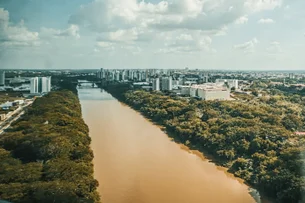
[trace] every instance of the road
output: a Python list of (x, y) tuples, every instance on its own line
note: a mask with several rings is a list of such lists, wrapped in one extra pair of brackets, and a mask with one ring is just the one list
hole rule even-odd
[(34, 102), (32, 101), (31, 101), (26, 104), (22, 106), (19, 106), (12, 114), (8, 115), (6, 119), (0, 123), (0, 135), (8, 128), (10, 127), (12, 123), (20, 118), (24, 113), (24, 109), (26, 108)]

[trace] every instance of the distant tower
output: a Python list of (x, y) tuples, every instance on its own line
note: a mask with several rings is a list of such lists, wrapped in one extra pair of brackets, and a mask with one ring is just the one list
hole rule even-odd
[(31, 78), (30, 81), (30, 93), (33, 94), (38, 93), (38, 77), (33, 77), (35, 78)]
[(30, 92), (31, 94), (42, 93), (47, 93), (51, 91), (51, 77), (35, 77), (30, 79)]
[(155, 78), (154, 80), (153, 78), (153, 85), (152, 83), (153, 89), (153, 90), (158, 91), (160, 91), (160, 79), (159, 78)]
[(5, 71), (4, 70), (0, 70), (0, 85), (4, 86), (5, 84)]

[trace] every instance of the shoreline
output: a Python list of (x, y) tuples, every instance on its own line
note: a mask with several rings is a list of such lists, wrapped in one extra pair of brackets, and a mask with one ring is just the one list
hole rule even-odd
[[(145, 116), (143, 113), (136, 109), (132, 106), (126, 103), (108, 91), (104, 89), (104, 90), (115, 98), (121, 105), (129, 108), (133, 110), (138, 114), (142, 116), (142, 117), (153, 125), (160, 129), (163, 133), (164, 132), (169, 140), (174, 142), (183, 150), (191, 154), (195, 155), (203, 161), (206, 161), (210, 163), (214, 164), (217, 169), (225, 173), (228, 177), (233, 179), (244, 185), (248, 188), (248, 192), (255, 201), (259, 203), (271, 203), (275, 202), (273, 201), (262, 194), (256, 189), (254, 188), (243, 179), (234, 175), (234, 174), (229, 171), (229, 168), (222, 164), (221, 160), (212, 155), (205, 150), (194, 145), (189, 146), (180, 141), (179, 138), (173, 133), (168, 131), (165, 126), (162, 125)], [(259, 194), (260, 200), (257, 200), (255, 196), (251, 194), (251, 190), (256, 190)]]

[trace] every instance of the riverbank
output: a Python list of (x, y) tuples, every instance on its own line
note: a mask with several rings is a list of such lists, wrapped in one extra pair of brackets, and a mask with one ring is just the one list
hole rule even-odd
[[(289, 132), (279, 126), (275, 126), (260, 121), (256, 119), (248, 119), (236, 117), (231, 118), (227, 116), (227, 121), (216, 118), (205, 118), (211, 115), (212, 108), (207, 116), (203, 114), (203, 118), (199, 120), (194, 109), (194, 105), (186, 103), (180, 99), (176, 100), (167, 96), (140, 91), (128, 91), (129, 87), (120, 87), (116, 86), (115, 88), (108, 87), (106, 88), (111, 94), (137, 111), (141, 112), (146, 117), (167, 129), (168, 135), (172, 137), (177, 141), (187, 145), (194, 149), (200, 150), (202, 153), (207, 152), (212, 155), (209, 158), (221, 165), (227, 167), (232, 174), (245, 180), (247, 184), (259, 189), (261, 193), (279, 202), (298, 202), (302, 197), (302, 180), (300, 176), (291, 170), (291, 164), (297, 161), (291, 153), (292, 147), (283, 143), (283, 138), (289, 137)], [(222, 104), (215, 102), (214, 112)], [(208, 110), (207, 107), (202, 106), (204, 110)], [(277, 141), (270, 140), (271, 137)], [(265, 138), (268, 134), (269, 139)], [(287, 159), (289, 156), (290, 162)], [(200, 105), (206, 105), (205, 103)]]
[(88, 134), (88, 128), (82, 119), (81, 108), (77, 95), (68, 90), (52, 92), (45, 96), (36, 100), (21, 119), (14, 123), (10, 129), (0, 137), (0, 199), (7, 200), (15, 203), (40, 202), (48, 203), (59, 202), (63, 203), (80, 202), (96, 203), (101, 201), (96, 189), (99, 183), (93, 178), (93, 153), (90, 147), (91, 140)]

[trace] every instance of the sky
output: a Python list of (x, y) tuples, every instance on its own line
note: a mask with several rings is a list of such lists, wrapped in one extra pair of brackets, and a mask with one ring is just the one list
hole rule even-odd
[(0, 0), (0, 69), (90, 69), (105, 68), (116, 69), (139, 68), (144, 69), (148, 68), (177, 69), (188, 67), (194, 69), (263, 70), (305, 70), (305, 0), (155, 0), (30, 0)]

